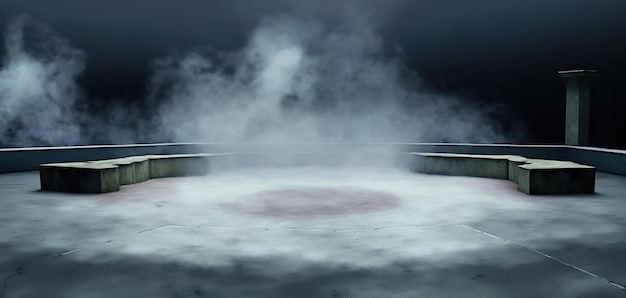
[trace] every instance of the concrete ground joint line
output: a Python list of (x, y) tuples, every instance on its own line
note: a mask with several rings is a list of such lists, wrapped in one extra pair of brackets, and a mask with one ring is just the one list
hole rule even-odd
[(414, 225), (409, 225), (386, 227), (373, 227), (369, 228), (347, 229), (336, 229), (292, 228), (277, 228), (255, 227), (233, 227), (219, 226), (197, 225), (168, 225), (144, 231), (144, 232), (148, 232), (159, 229), (174, 228), (203, 229), (215, 229), (238, 230), (256, 230), (267, 231), (271, 230), (284, 231), (300, 231), (323, 232), (332, 232), (339, 233), (365, 231), (379, 231), (401, 229), (412, 229), (428, 227), (434, 227), (457, 226), (461, 224), (455, 223), (449, 224), (436, 224)]
[(110, 239), (106, 241), (95, 243), (64, 252), (52, 258), (56, 258), (68, 255), (79, 251), (84, 250), (105, 244), (114, 242), (115, 241), (136, 236), (137, 235), (148, 232), (164, 228), (170, 226), (168, 225), (164, 225), (156, 227), (139, 231), (131, 234), (127, 234), (116, 238)]
[(23, 267), (21, 267), (16, 270), (17, 272), (10, 274), (6, 276), (2, 279), (2, 289), (0, 292), (0, 298), (3, 298), (5, 294), (7, 287), (7, 281), (12, 278), (15, 277), (22, 275), (24, 272), (24, 271)]
[(557, 258), (537, 250), (514, 242), (498, 236), (489, 233), (472, 227), (464, 224), (459, 225), (463, 227), (478, 233), (483, 234), (488, 236), (511, 244), (522, 248), (557, 262), (580, 272), (588, 275), (602, 280), (613, 286), (622, 289), (626, 294), (626, 286), (622, 285), (603, 277), (581, 268), (574, 265), (568, 263)]
[(13, 274), (6, 276), (2, 281), (2, 291), (0, 293), (0, 298), (3, 298), (7, 287), (6, 282), (12, 277), (16, 275), (14, 274)]

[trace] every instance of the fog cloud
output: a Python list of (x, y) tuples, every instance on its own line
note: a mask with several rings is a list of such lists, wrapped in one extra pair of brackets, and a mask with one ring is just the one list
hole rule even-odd
[(80, 126), (73, 112), (80, 93), (75, 80), (84, 68), (84, 56), (82, 52), (71, 47), (67, 41), (57, 35), (49, 28), (42, 24), (35, 22), (26, 16), (21, 16), (12, 20), (7, 27), (5, 35), (6, 54), (0, 69), (0, 140), (4, 143), (14, 146), (78, 144), (81, 139)]
[(502, 142), (506, 140), (492, 116), (500, 111), (491, 108), (481, 107), (453, 96), (433, 93), (421, 85), (417, 76), (402, 65), (402, 61), (387, 49), (381, 37), (362, 19), (350, 16), (345, 23), (333, 28), (325, 27), (320, 23), (284, 16), (265, 18), (252, 34), (245, 48), (235, 53), (223, 53), (205, 48), (174, 54), (156, 61), (150, 87), (149, 101), (159, 106), (157, 119), (161, 131), (176, 141), (235, 142), (435, 142), (442, 141), (465, 142)]
[(131, 143), (143, 140), (189, 142), (267, 142), (271, 143), (318, 142), (500, 142), (512, 140), (502, 133), (494, 116), (502, 116), (504, 111), (492, 106), (482, 106), (455, 96), (436, 93), (421, 84), (419, 76), (404, 66), (402, 59), (386, 45), (375, 29), (362, 17), (348, 16), (342, 24), (330, 26), (320, 22), (287, 16), (265, 18), (251, 34), (245, 47), (235, 52), (222, 52), (207, 46), (163, 57), (153, 63), (146, 104), (124, 101), (109, 102), (105, 99), (93, 100), (96, 114), (90, 115), (76, 80), (83, 70), (85, 55), (45, 26), (21, 15), (10, 23), (5, 34), (7, 48), (0, 73), (0, 141), (13, 146), (62, 145), (85, 143)]

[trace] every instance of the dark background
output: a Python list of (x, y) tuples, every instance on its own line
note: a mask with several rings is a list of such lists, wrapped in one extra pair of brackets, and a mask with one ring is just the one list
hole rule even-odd
[(585, 68), (597, 69), (601, 72), (592, 84), (591, 145), (606, 147), (626, 148), (625, 95), (621, 90), (626, 78), (626, 0), (527, 0), (523, 1), (499, 0), (360, 0), (289, 1), (285, 0), (182, 0), (178, 1), (146, 0), (132, 1), (0, 0), (0, 22), (4, 28), (9, 19), (19, 14), (29, 14), (33, 19), (47, 24), (87, 55), (86, 69), (79, 81), (89, 99), (95, 101), (137, 101), (143, 99), (151, 61), (173, 51), (208, 45), (220, 50), (229, 51), (241, 49), (260, 18), (270, 15), (290, 13), (332, 24), (339, 22), (347, 9), (351, 7), (366, 13), (387, 44), (402, 51), (405, 63), (420, 75), (427, 85), (439, 91), (459, 95), (473, 100), (505, 104), (511, 109), (511, 118), (521, 119), (526, 126), (527, 134), (522, 141), (526, 143), (562, 143), (564, 138), (565, 88), (557, 70)]

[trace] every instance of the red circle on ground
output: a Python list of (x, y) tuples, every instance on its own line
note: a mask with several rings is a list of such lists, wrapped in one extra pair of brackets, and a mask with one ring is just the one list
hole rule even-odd
[(239, 212), (261, 216), (282, 217), (308, 217), (329, 216), (382, 211), (399, 206), (402, 199), (394, 195), (386, 192), (358, 188), (336, 187), (291, 187), (264, 191), (247, 195), (238, 199), (238, 202), (224, 205), (227, 209), (234, 210)]

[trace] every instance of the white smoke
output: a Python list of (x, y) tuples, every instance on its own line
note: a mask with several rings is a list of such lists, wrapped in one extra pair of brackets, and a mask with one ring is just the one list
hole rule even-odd
[(0, 143), (16, 146), (77, 144), (81, 138), (80, 126), (73, 112), (76, 101), (79, 97), (79, 90), (75, 80), (84, 68), (84, 55), (79, 51), (71, 47), (68, 42), (57, 35), (44, 25), (35, 22), (26, 16), (20, 16), (10, 21), (5, 34), (6, 57), (5, 55), (0, 73)]
[(503, 112), (494, 107), (479, 106), (452, 96), (434, 93), (422, 87), (416, 74), (411, 72), (386, 50), (384, 42), (368, 24), (361, 19), (349, 18), (344, 25), (333, 28), (289, 17), (277, 17), (264, 20), (251, 35), (246, 46), (235, 53), (222, 53), (203, 48), (159, 59), (154, 63), (147, 104), (157, 110), (145, 109), (141, 105), (123, 106), (106, 103), (92, 116), (79, 107), (80, 90), (76, 82), (84, 67), (84, 55), (47, 27), (22, 15), (10, 22), (5, 35), (6, 54), (0, 67), (0, 143), (17, 146), (77, 144), (83, 142), (128, 143), (137, 142), (139, 136), (158, 141), (205, 142), (432, 142), (494, 142), (511, 141), (503, 135), (491, 114)]
[(362, 20), (352, 20), (336, 28), (325, 28), (320, 24), (287, 17), (277, 17), (264, 20), (251, 36), (245, 48), (236, 53), (216, 53), (204, 48), (166, 57), (155, 62), (149, 100), (155, 104), (161, 102), (158, 117), (160, 130), (176, 141), (245, 142), (431, 142), (443, 141), (464, 142), (503, 142), (505, 138), (491, 116), (499, 111), (494, 108), (480, 107), (454, 97), (432, 93), (420, 86), (417, 76), (403, 67), (400, 60), (386, 53), (383, 40)]

